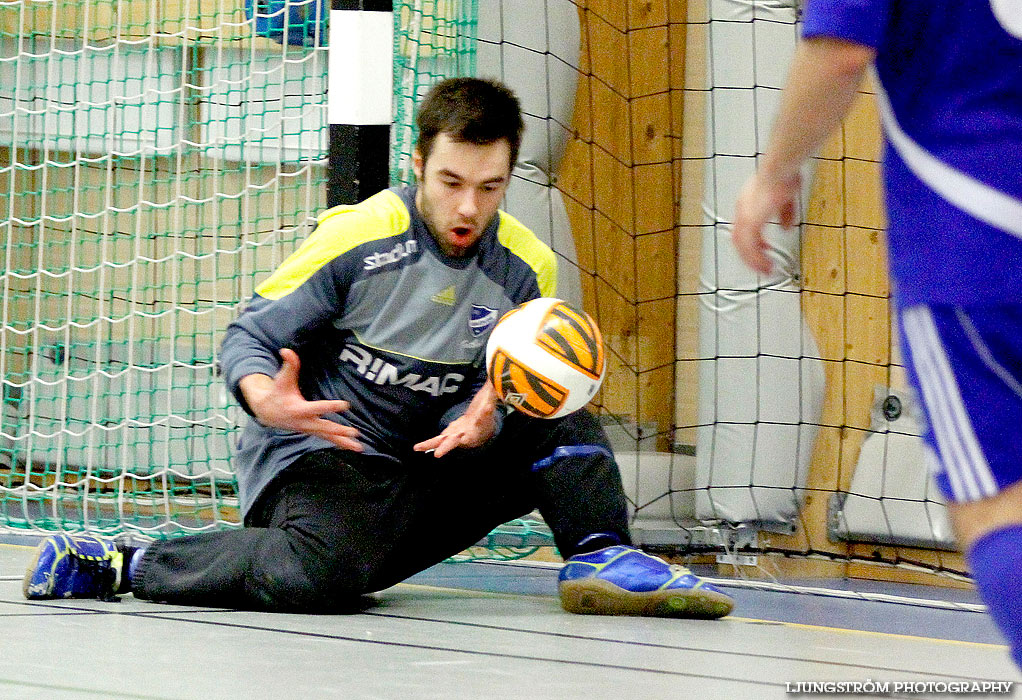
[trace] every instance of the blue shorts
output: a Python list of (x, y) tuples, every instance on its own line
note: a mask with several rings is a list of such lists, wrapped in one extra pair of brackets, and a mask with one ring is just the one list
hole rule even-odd
[(928, 456), (938, 487), (950, 502), (968, 502), (994, 496), (1003, 488), (1022, 480), (1022, 304), (1007, 304), (977, 308), (933, 304), (912, 306), (902, 309), (900, 316), (903, 349), (910, 378), (922, 402), (928, 425), (924, 438)]

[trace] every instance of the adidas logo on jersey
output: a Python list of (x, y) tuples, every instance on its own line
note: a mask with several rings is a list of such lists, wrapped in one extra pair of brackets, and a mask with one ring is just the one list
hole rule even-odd
[(424, 392), (436, 397), (449, 393), (458, 392), (465, 377), (462, 373), (452, 372), (443, 375), (425, 376), (411, 372), (401, 374), (396, 366), (374, 355), (361, 346), (346, 345), (339, 357), (340, 361), (350, 363), (363, 378), (377, 385), (385, 385), (404, 386), (413, 391)]
[(390, 251), (382, 252), (378, 252), (364, 258), (364, 263), (363, 270), (373, 270), (391, 264), (395, 263), (417, 252), (418, 249), (416, 240), (410, 239), (402, 243), (397, 243)]
[(431, 297), (433, 302), (448, 306), (454, 306), (456, 303), (456, 294), (454, 285), (451, 285)]

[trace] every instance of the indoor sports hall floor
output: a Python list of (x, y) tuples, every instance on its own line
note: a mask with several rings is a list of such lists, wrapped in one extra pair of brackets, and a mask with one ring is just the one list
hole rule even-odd
[[(136, 698), (187, 699), (235, 698), (534, 699), (758, 699), (813, 696), (791, 692), (807, 681), (879, 681), (924, 683), (1022, 681), (986, 616), (975, 610), (976, 598), (968, 592), (856, 581), (804, 582), (789, 591), (760, 590), (722, 579), (722, 585), (738, 601), (734, 616), (717, 621), (577, 616), (562, 612), (555, 596), (557, 568), (546, 564), (482, 563), (441, 565), (375, 596), (370, 608), (348, 615), (286, 615), (160, 605), (124, 597), (120, 603), (80, 600), (30, 603), (22, 598), (21, 579), (32, 552), (28, 537), (0, 537), (0, 699)], [(835, 595), (807, 595), (808, 586), (835, 586)], [(913, 692), (892, 692), (885, 697), (931, 697)]]

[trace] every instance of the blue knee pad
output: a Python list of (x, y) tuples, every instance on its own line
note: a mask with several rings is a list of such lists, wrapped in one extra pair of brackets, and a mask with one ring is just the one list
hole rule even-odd
[(1022, 525), (1013, 525), (988, 532), (975, 541), (968, 555), (971, 571), (981, 597), (988, 606), (990, 614), (1011, 646), (1011, 655), (1017, 665), (1022, 669)]
[(612, 452), (606, 447), (602, 445), (592, 444), (581, 444), (579, 445), (560, 446), (554, 449), (551, 455), (535, 462), (531, 467), (532, 471), (538, 471), (549, 467), (557, 461), (561, 459), (572, 457), (587, 457), (595, 455), (603, 455), (609, 457), (613, 457)]

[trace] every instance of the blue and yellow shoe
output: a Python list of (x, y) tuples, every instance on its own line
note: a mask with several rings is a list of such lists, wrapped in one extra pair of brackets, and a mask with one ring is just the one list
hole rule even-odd
[(103, 600), (112, 600), (120, 585), (123, 556), (112, 540), (86, 535), (73, 535), (59, 534), (45, 538), (38, 546), (33, 559), (26, 572), (23, 584), (24, 596), (31, 600), (66, 598), (97, 598)]
[(712, 585), (701, 580), (684, 567), (670, 564), (630, 546), (616, 545), (592, 552), (573, 556), (567, 560), (559, 575), (559, 589), (562, 606), (567, 611), (580, 614), (633, 615), (711, 619), (726, 616), (734, 609), (733, 600)]

